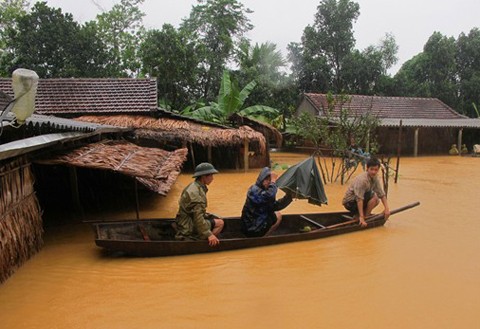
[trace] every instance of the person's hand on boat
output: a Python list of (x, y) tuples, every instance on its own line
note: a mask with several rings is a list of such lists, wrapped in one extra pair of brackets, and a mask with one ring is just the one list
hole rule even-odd
[(390, 211), (388, 207), (386, 209), (385, 207), (384, 213), (384, 217), (386, 221), (388, 219), (390, 215)]
[(360, 216), (359, 218), (360, 226), (365, 227), (368, 225), (366, 221), (365, 220), (364, 216)]
[(220, 240), (213, 234), (211, 234), (208, 238), (208, 242), (210, 246), (215, 246), (219, 244), (220, 242)]

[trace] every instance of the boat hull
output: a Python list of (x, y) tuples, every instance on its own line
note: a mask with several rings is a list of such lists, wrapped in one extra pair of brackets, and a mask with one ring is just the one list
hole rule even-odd
[[(209, 246), (207, 240), (189, 241), (175, 241), (174, 236), (174, 231), (171, 225), (174, 221), (170, 219), (146, 220), (122, 222), (108, 222), (94, 223), (93, 226), (96, 233), (96, 245), (112, 252), (120, 252), (126, 255), (144, 257), (182, 255), (215, 252), (266, 246), (292, 242), (312, 240), (384, 226), (385, 220), (383, 216), (369, 222), (367, 227), (361, 227), (358, 223), (345, 218), (346, 213), (316, 213), (318, 214), (292, 215), (284, 215), (281, 225), (275, 233), (267, 237), (246, 238), (240, 232), (240, 218), (225, 218), (225, 227), (218, 245), (213, 247)], [(305, 226), (309, 226), (312, 230), (308, 232), (300, 232)]]

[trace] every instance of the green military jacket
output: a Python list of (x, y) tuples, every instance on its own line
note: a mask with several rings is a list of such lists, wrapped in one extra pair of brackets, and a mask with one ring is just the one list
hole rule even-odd
[(183, 189), (179, 202), (179, 209), (176, 218), (177, 233), (175, 238), (182, 240), (186, 238), (195, 239), (207, 239), (212, 233), (210, 229), (211, 227), (210, 222), (206, 219), (210, 216), (206, 213), (207, 203), (206, 192), (208, 191), (207, 187), (203, 184), (196, 180)]

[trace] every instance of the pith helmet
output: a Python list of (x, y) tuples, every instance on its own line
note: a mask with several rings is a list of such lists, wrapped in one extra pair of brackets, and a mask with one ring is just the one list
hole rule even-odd
[(200, 163), (200, 164), (196, 166), (195, 171), (193, 176), (194, 178), (199, 177), (204, 175), (215, 174), (219, 172), (214, 168), (215, 167), (211, 164), (206, 162), (202, 163)]

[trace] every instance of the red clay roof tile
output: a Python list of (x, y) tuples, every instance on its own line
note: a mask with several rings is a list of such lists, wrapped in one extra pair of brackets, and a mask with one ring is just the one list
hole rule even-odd
[[(72, 78), (68, 79), (40, 79), (37, 92), (35, 113), (40, 114), (52, 114), (56, 115), (67, 114), (72, 114), (79, 115), (89, 113), (89, 114), (122, 113), (131, 113), (148, 112), (157, 109), (157, 88), (155, 79), (131, 79), (127, 78), (121, 79), (99, 79)], [(7, 95), (13, 96), (11, 84), (11, 79), (5, 78), (0, 78), (0, 90), (4, 91)]]
[[(358, 95), (351, 95), (351, 99), (342, 105), (343, 107), (350, 109), (353, 115), (360, 115), (370, 111), (375, 116), (379, 118), (400, 119), (458, 119), (466, 117), (458, 113), (438, 99), (434, 98), (400, 97), (370, 96)], [(306, 93), (304, 95), (309, 101), (322, 115), (328, 107), (327, 99), (325, 94), (320, 94)], [(337, 104), (333, 110), (333, 115), (338, 116), (341, 104)]]

